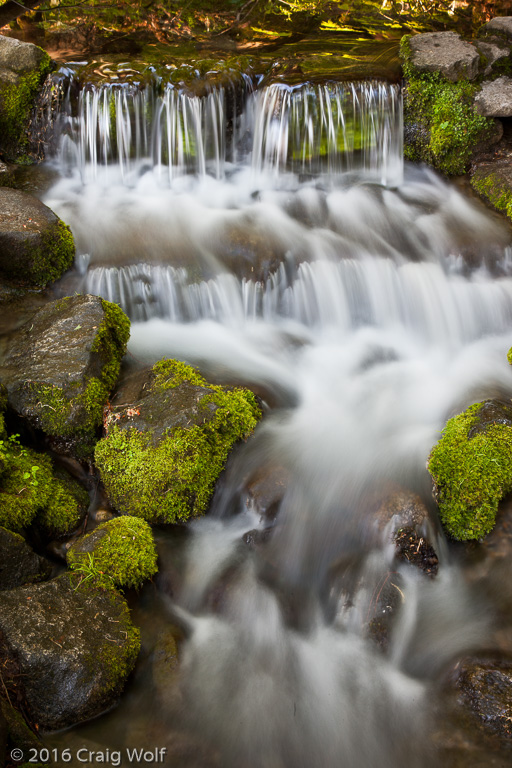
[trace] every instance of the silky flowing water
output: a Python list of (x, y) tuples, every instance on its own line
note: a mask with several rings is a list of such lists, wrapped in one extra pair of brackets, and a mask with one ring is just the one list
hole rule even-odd
[[(91, 292), (120, 303), (132, 320), (129, 365), (140, 366), (169, 355), (196, 365), (213, 381), (251, 386), (262, 398), (265, 415), (254, 436), (236, 452), (218, 489), (209, 515), (179, 530), (157, 532), (162, 566), (156, 584), (145, 587), (133, 612), (143, 629), (143, 651), (135, 679), (119, 710), (60, 738), (95, 750), (168, 747), (170, 765), (251, 768), (408, 768), (457, 763), (457, 745), (449, 760), (438, 754), (443, 706), (440, 684), (449, 666), (480, 647), (493, 647), (493, 603), (482, 597), (442, 535), (433, 506), (426, 460), (448, 417), (481, 398), (512, 394), (512, 375), (505, 355), (512, 344), (512, 264), (508, 234), (484, 208), (427, 169), (403, 165), (400, 87), (376, 81), (293, 86), (279, 83), (267, 86), (246, 78), (240, 87), (217, 87), (200, 96), (163, 81), (74, 87), (62, 101), (57, 148), (52, 163), (61, 175), (44, 199), (71, 227), (78, 245), (77, 269), (58, 286), (61, 293)], [(439, 576), (430, 580), (411, 566), (396, 566), (389, 534), (395, 522), (375, 516), (380, 501), (397, 485), (421, 494), (431, 512), (421, 531), (434, 543), (440, 559)], [(251, 478), (273, 472), (284, 479), (277, 517), (263, 517), (245, 490)], [(155, 667), (166, 631), (181, 626), (179, 669)], [(390, 616), (388, 644), (382, 650), (371, 636), (370, 623)], [(464, 754), (465, 765), (507, 765), (477, 745), (473, 758)], [(269, 542), (248, 546), (261, 530), (271, 528)]]

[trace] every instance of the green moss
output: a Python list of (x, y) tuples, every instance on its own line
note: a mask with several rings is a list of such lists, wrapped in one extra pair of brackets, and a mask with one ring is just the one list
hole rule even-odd
[(97, 582), (107, 587), (140, 587), (144, 581), (151, 578), (157, 571), (157, 555), (150, 526), (143, 520), (133, 517), (121, 517), (104, 523), (71, 547), (67, 556), (68, 563), (72, 569), (81, 573), (91, 573)]
[(100, 664), (105, 666), (108, 670), (107, 680), (104, 688), (106, 692), (117, 689), (122, 689), (128, 676), (132, 671), (141, 648), (140, 631), (132, 624), (129, 610), (124, 600), (121, 604), (114, 592), (111, 598), (116, 617), (116, 623), (123, 627), (124, 640), (121, 654), (119, 645), (106, 642), (103, 646), (100, 655)]
[[(15, 448), (11, 449), (0, 481), (0, 525), (12, 531), (19, 531), (31, 524), (38, 512), (46, 508), (50, 500), (53, 490), (52, 461), (46, 456), (23, 447), (18, 444)], [(33, 467), (37, 468), (34, 472)]]
[(115, 424), (108, 435), (96, 445), (95, 459), (107, 491), (113, 503), (119, 511), (155, 522), (172, 523), (202, 514), (207, 510), (216, 482), (224, 466), (229, 453), (236, 441), (247, 438), (255, 427), (261, 415), (253, 393), (240, 388), (227, 391), (219, 386), (208, 385), (195, 369), (175, 361), (165, 360), (154, 366), (155, 388), (170, 389), (186, 382), (196, 386), (208, 387), (209, 393), (202, 397), (198, 407), (207, 410), (208, 418), (202, 423), (189, 428), (177, 427), (167, 430), (162, 438), (155, 445), (151, 431), (140, 431), (136, 428), (122, 429)]
[(76, 529), (79, 524), (82, 517), (82, 511), (75, 497), (69, 490), (64, 483), (57, 479), (54, 479), (52, 485), (52, 492), (47, 504), (43, 510), (37, 515), (37, 520), (48, 533), (53, 536), (65, 535)]
[(8, 83), (4, 82), (0, 84), (0, 139), (1, 147), (6, 158), (21, 162), (32, 162), (29, 153), (29, 140), (27, 131), (30, 115), (34, 105), (36, 95), (46, 76), (52, 70), (52, 63), (50, 57), (45, 52), (39, 68), (26, 74), (20, 75), (15, 83)]
[(30, 273), (30, 282), (40, 287), (44, 287), (48, 284), (60, 278), (73, 264), (75, 253), (75, 245), (71, 230), (59, 219), (55, 224), (44, 232), (41, 244), (37, 247), (32, 249), (29, 254), (31, 264)]
[(447, 175), (461, 175), (466, 172), (474, 149), (480, 143), (491, 137), (494, 131), (493, 121), (476, 113), (473, 106), (473, 98), (480, 86), (463, 79), (454, 83), (447, 80), (439, 73), (430, 73), (418, 72), (411, 63), (410, 37), (406, 36), (401, 40), (400, 49), (404, 74), (407, 80), (404, 105), (405, 137), (404, 153), (406, 158), (415, 162), (426, 162)]
[(449, 536), (457, 540), (480, 539), (489, 533), (494, 525), (498, 504), (505, 494), (512, 490), (512, 427), (497, 423), (488, 424), (484, 430), (477, 430), (468, 438), (468, 433), (478, 422), (478, 416), (483, 404), (478, 402), (461, 414), (449, 420), (438, 443), (431, 452), (428, 467), (435, 484), (441, 522)]
[(508, 217), (512, 219), (512, 189), (506, 179), (502, 177), (494, 171), (489, 171), (482, 167), (477, 169), (471, 179), (471, 184), (477, 193), (489, 201), (497, 210), (505, 212)]
[(118, 305), (102, 299), (102, 306), (105, 314), (93, 344), (92, 351), (99, 353), (102, 359), (103, 365), (101, 376), (101, 383), (110, 391), (116, 382), (120, 371), (121, 359), (125, 353), (130, 334), (130, 321), (123, 311)]

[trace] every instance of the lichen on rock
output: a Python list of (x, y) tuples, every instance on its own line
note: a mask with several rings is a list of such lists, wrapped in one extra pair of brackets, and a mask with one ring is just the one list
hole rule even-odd
[(512, 404), (495, 400), (474, 404), (465, 411), (449, 420), (444, 429), (441, 438), (430, 454), (428, 468), (434, 483), (434, 494), (438, 503), (440, 519), (447, 534), (457, 540), (481, 539), (491, 531), (494, 525), (499, 501), (512, 490)]
[(153, 367), (137, 401), (126, 407), (114, 408), (106, 420), (107, 434), (96, 446), (95, 461), (113, 505), (122, 513), (142, 517), (151, 522), (174, 523), (203, 513), (207, 510), (216, 482), (235, 443), (248, 437), (262, 416), (253, 393), (241, 388), (231, 389), (208, 384), (194, 368), (174, 360), (162, 360)]

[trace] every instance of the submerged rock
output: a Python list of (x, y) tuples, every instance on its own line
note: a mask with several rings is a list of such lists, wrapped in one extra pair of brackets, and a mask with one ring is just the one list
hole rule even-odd
[(457, 671), (456, 687), (459, 691), (459, 702), (463, 707), (467, 708), (475, 714), (480, 724), (485, 730), (512, 741), (512, 662), (493, 659), (468, 659), (458, 666)]
[(78, 588), (65, 575), (49, 582), (0, 593), (0, 631), (3, 635), (7, 653), (15, 658), (20, 668), (23, 692), (29, 711), (30, 718), (44, 730), (63, 728), (97, 716), (115, 703), (134, 665), (140, 646), (138, 630), (132, 625), (126, 603), (119, 593), (112, 590)]
[(428, 468), (434, 482), (434, 495), (438, 503), (440, 519), (448, 535), (457, 540), (481, 539), (493, 529), (499, 501), (512, 490), (512, 403), (498, 400), (489, 400), (471, 406), (461, 414), (449, 420), (439, 441), (430, 454)]
[(45, 205), (36, 198), (23, 191), (0, 187), (0, 276), (21, 286), (40, 288), (60, 278), (73, 264), (75, 249), (73, 237), (68, 227)]
[(63, 453), (70, 453), (82, 458), (90, 455), (102, 422), (103, 408), (116, 381), (129, 336), (129, 320), (118, 306), (94, 296), (86, 295), (65, 298), (45, 306), (14, 334), (8, 343), (0, 374), (8, 390), (9, 405), (35, 428), (43, 430), (50, 438), (55, 449)]
[(28, 583), (36, 583), (49, 578), (52, 568), (51, 563), (35, 553), (20, 535), (0, 527), (0, 591), (12, 589)]
[(136, 399), (132, 400), (129, 405), (112, 408), (105, 421), (106, 437), (96, 445), (95, 460), (111, 502), (120, 513), (142, 517), (152, 522), (171, 523), (206, 512), (216, 482), (235, 443), (251, 434), (261, 415), (254, 393), (240, 388), (231, 389), (207, 383), (196, 370), (175, 360), (162, 360), (152, 368)]
[(29, 132), (30, 117), (34, 106), (36, 97), (47, 75), (53, 69), (53, 64), (48, 54), (40, 48), (30, 43), (24, 43), (0, 34), (0, 152), (5, 159), (21, 162), (31, 162), (33, 158), (33, 148), (30, 141)]

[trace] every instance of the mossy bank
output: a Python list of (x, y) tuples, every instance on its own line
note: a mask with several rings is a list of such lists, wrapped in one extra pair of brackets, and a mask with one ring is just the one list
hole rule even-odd
[(113, 505), (122, 513), (141, 517), (152, 522), (172, 523), (202, 514), (207, 510), (216, 482), (235, 443), (250, 436), (261, 415), (254, 393), (242, 388), (231, 389), (208, 384), (194, 368), (174, 360), (162, 360), (153, 367), (141, 389), (140, 398), (128, 408), (113, 409), (107, 420), (107, 436), (96, 445), (95, 461)]

